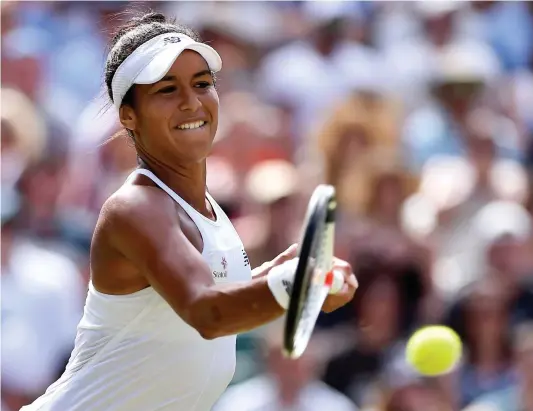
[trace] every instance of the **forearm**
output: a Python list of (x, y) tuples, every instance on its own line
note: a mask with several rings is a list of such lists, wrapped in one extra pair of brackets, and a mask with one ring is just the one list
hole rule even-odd
[(284, 309), (277, 302), (267, 284), (266, 271), (260, 271), (259, 277), (245, 283), (217, 285), (206, 289), (191, 307), (191, 320), (195, 327), (205, 339), (210, 339), (245, 332), (268, 323), (278, 318), (284, 313)]

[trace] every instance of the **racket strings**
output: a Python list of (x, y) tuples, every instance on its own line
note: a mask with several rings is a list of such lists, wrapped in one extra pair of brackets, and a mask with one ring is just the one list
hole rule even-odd
[(308, 338), (309, 330), (314, 328), (315, 322), (317, 315), (321, 309), (324, 298), (324, 290), (325, 286), (324, 279), (325, 264), (324, 260), (327, 243), (324, 228), (322, 228), (316, 242), (316, 256), (309, 259), (309, 270), (314, 272), (310, 275), (311, 280), (308, 285), (307, 296), (307, 300), (302, 309), (301, 319), (296, 331), (296, 342), (301, 338)]
[(334, 218), (333, 216), (336, 206), (333, 186), (318, 186), (310, 201), (306, 221), (304, 228), (300, 253), (300, 260), (295, 279), (295, 287), (291, 296), (291, 304), (287, 313), (284, 348), (286, 353), (292, 358), (298, 358), (305, 350), (315, 327), (316, 321), (319, 316), (330, 289), (326, 281), (331, 270), (332, 258)]

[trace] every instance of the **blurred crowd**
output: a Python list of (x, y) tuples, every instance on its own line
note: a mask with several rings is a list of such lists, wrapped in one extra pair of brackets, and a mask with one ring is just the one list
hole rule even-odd
[[(319, 182), (336, 185), (341, 212), (338, 216), (336, 254), (351, 263), (361, 285), (352, 304), (319, 319), (319, 327), (306, 354), (298, 361), (286, 361), (279, 352), (281, 322), (239, 337), (237, 375), (215, 411), (349, 411), (533, 411), (533, 3), (492, 1), (356, 2), (150, 2), (149, 6), (195, 28), (221, 54), (224, 66), (218, 80), (220, 123), (212, 156), (208, 160), (208, 188), (236, 225), (254, 266), (274, 257), (298, 237), (309, 195)], [(89, 275), (90, 240), (101, 205), (136, 165), (135, 148), (124, 138), (109, 139), (120, 130), (116, 114), (103, 93), (103, 66), (112, 29), (129, 17), (125, 9), (147, 9), (141, 2), (1, 2), (1, 232), (2, 411), (15, 411), (38, 396), (61, 373), (70, 354), (83, 308)], [(404, 361), (404, 341), (417, 327), (432, 323), (450, 324), (463, 338), (465, 351), (460, 366), (450, 375), (429, 379), (416, 374)]]

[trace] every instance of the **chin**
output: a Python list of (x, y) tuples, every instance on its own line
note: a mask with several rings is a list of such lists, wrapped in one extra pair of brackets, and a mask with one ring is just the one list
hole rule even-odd
[(206, 159), (210, 154), (212, 150), (212, 143), (210, 139), (209, 141), (203, 142), (202, 143), (198, 142), (197, 144), (191, 144), (190, 146), (191, 150), (190, 148), (191, 157), (192, 157), (198, 161), (202, 161)]
[(210, 154), (212, 150), (211, 144), (207, 145), (203, 145), (197, 144), (199, 145), (190, 145), (188, 151), (184, 154), (182, 150), (180, 150), (183, 154), (183, 159), (189, 162), (196, 163), (200, 163), (206, 160), (206, 159)]

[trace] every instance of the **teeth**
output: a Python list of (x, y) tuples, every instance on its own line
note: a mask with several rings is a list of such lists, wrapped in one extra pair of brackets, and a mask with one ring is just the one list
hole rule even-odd
[(178, 126), (178, 128), (183, 130), (186, 129), (195, 129), (200, 127), (206, 124), (206, 122), (204, 121), (198, 121), (196, 122), (188, 123)]

